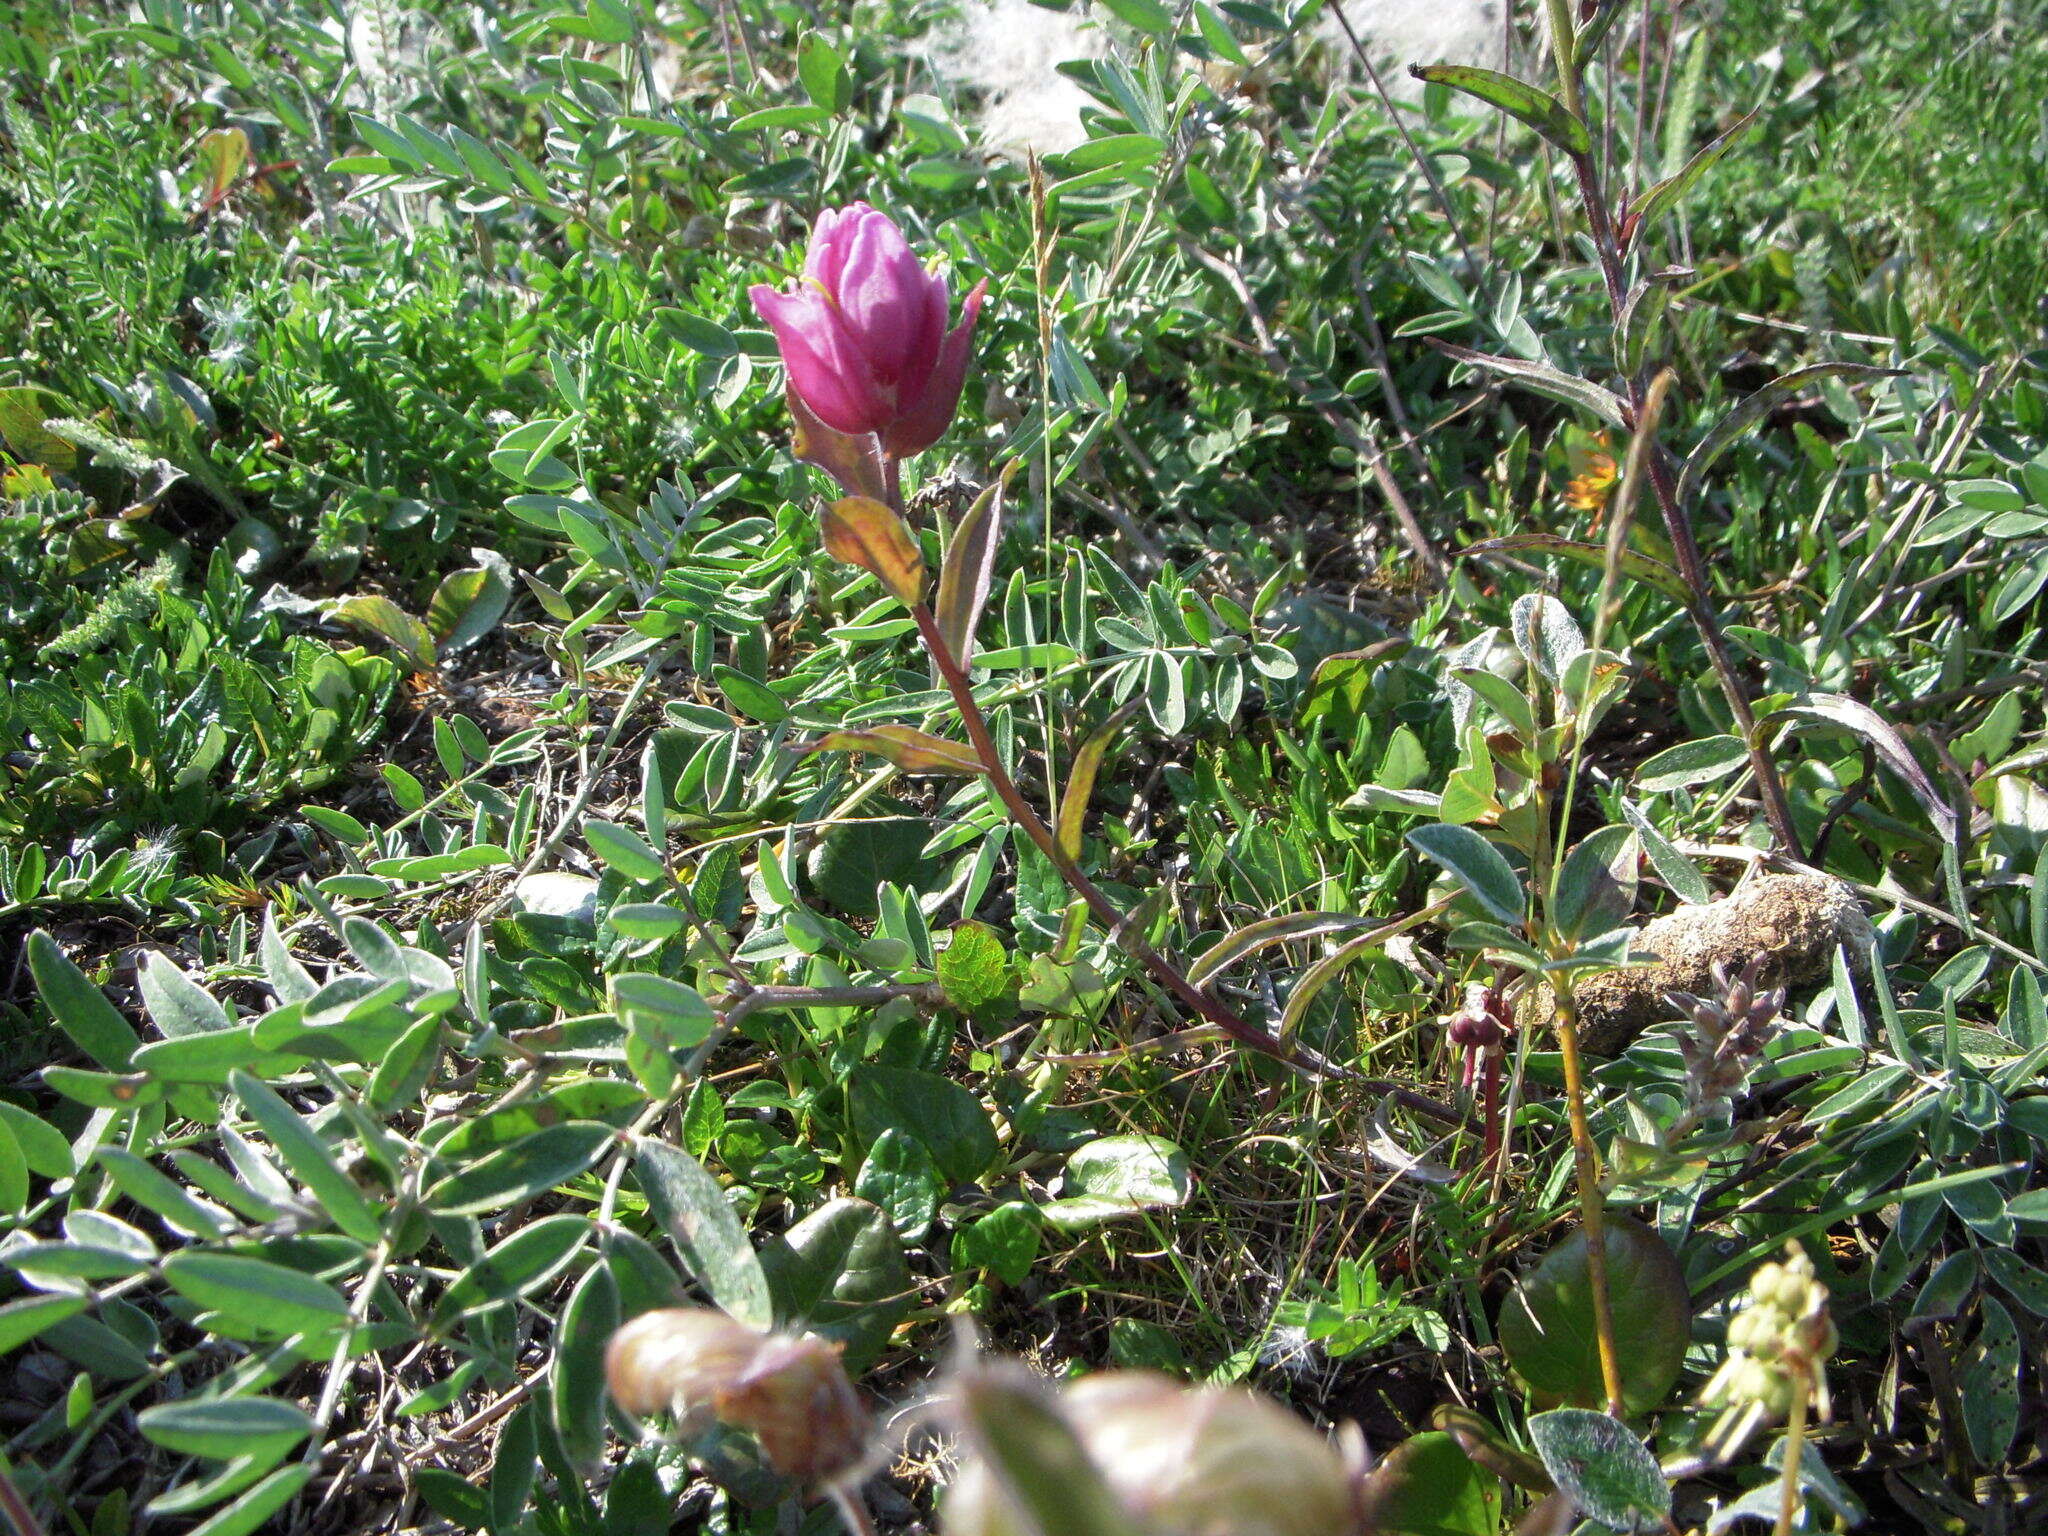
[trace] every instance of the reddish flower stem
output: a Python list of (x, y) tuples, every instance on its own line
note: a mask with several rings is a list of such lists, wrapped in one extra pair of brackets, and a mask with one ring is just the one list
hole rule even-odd
[(1177, 966), (1130, 927), (1126, 917), (1060, 845), (1053, 831), (1027, 800), (1004, 764), (964, 669), (942, 636), (929, 605), (921, 600), (910, 607), (914, 621), (955, 704), (974, 751), (1008, 813), (1117, 942), (1146, 968), (1156, 981), (1189, 1010), (1237, 1042), (1307, 1074), (1335, 1076), (1382, 1092), (1410, 1109), (1446, 1124), (1464, 1124), (1458, 1112), (1403, 1084), (1361, 1076), (1299, 1043), (1279, 1038), (1247, 1020), (1192, 981)]

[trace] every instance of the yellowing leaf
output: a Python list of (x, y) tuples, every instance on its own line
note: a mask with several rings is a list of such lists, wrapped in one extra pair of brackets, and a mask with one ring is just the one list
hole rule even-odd
[(1106, 751), (1136, 709), (1137, 703), (1133, 701), (1117, 711), (1103, 727), (1091, 735), (1077, 751), (1056, 819), (1056, 837), (1059, 848), (1070, 859), (1078, 857), (1081, 849), (1085, 816), (1097, 774)]
[(831, 504), (821, 517), (824, 545), (832, 557), (874, 573), (905, 606), (915, 604), (922, 597), (925, 575), (922, 555), (915, 537), (900, 515), (881, 502), (865, 496), (849, 496)]
[(388, 598), (377, 594), (362, 594), (339, 600), (330, 610), (333, 617), (348, 626), (385, 642), (401, 653), (405, 660), (417, 670), (427, 670), (436, 663), (436, 646), (433, 637), (420, 620), (407, 613)]
[(201, 139), (195, 154), (195, 163), (203, 175), (202, 207), (211, 207), (222, 199), (247, 165), (250, 157), (250, 142), (244, 130), (238, 127), (210, 132)]
[(968, 745), (946, 740), (908, 726), (889, 724), (865, 729), (830, 732), (813, 744), (813, 750), (844, 750), (869, 752), (883, 757), (906, 772), (944, 773), (978, 775), (987, 771)]

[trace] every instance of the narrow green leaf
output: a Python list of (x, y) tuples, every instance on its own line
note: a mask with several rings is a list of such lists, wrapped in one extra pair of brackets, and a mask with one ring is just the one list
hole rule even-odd
[(1682, 852), (1654, 826), (1646, 815), (1631, 803), (1623, 801), (1624, 818), (1635, 830), (1652, 865), (1666, 885), (1685, 903), (1697, 905), (1713, 900), (1713, 892), (1693, 860)]
[(269, 1456), (273, 1461), (304, 1440), (314, 1430), (314, 1421), (301, 1407), (275, 1398), (254, 1396), (187, 1398), (145, 1409), (137, 1418), (137, 1426), (148, 1441), (179, 1454), (224, 1461)]
[(666, 871), (661, 855), (639, 835), (613, 822), (594, 817), (585, 819), (582, 826), (585, 839), (594, 853), (608, 865), (629, 879), (640, 881), (659, 881), (665, 877)]
[(1055, 829), (1058, 846), (1069, 859), (1078, 858), (1081, 849), (1086, 815), (1097, 775), (1105, 754), (1137, 708), (1136, 700), (1117, 710), (1103, 726), (1089, 736), (1075, 753), (1067, 784), (1059, 804)]
[(340, 1293), (317, 1277), (267, 1261), (224, 1253), (187, 1250), (171, 1255), (161, 1266), (165, 1281), (180, 1294), (210, 1310), (232, 1314), (240, 1322), (272, 1337), (328, 1333), (347, 1323), (348, 1305)]
[(1619, 394), (1544, 363), (1521, 358), (1484, 353), (1429, 337), (1429, 346), (1455, 361), (1498, 374), (1539, 395), (1583, 409), (1616, 427), (1627, 426), (1627, 408)]
[(955, 659), (964, 667), (972, 658), (975, 631), (989, 594), (994, 557), (1000, 536), (1004, 494), (1010, 478), (1022, 462), (1014, 459), (995, 482), (986, 487), (951, 532), (943, 558), (933, 610), (936, 625)]
[(1189, 980), (1201, 986), (1248, 956), (1278, 944), (1380, 926), (1381, 919), (1346, 913), (1310, 911), (1265, 918), (1236, 929), (1193, 960), (1188, 969)]
[(95, 1156), (117, 1187), (132, 1200), (162, 1218), (181, 1234), (197, 1237), (222, 1236), (231, 1226), (222, 1213), (207, 1208), (171, 1179), (142, 1158), (121, 1148), (102, 1146)]
[(669, 1233), (686, 1266), (721, 1308), (741, 1321), (757, 1327), (768, 1327), (774, 1319), (767, 1278), (746, 1232), (718, 1181), (695, 1159), (675, 1146), (644, 1138), (636, 1144), (634, 1167), (651, 1212)]
[(427, 1191), (424, 1203), (439, 1214), (470, 1215), (502, 1209), (556, 1188), (591, 1168), (618, 1135), (611, 1126), (599, 1122), (572, 1121), (535, 1131), (447, 1177)]
[(562, 1314), (551, 1373), (552, 1390), (548, 1398), (556, 1431), (571, 1459), (581, 1468), (592, 1470), (601, 1463), (605, 1447), (605, 1390), (604, 1361), (606, 1346), (620, 1322), (619, 1290), (610, 1268), (602, 1263), (594, 1265), (578, 1284)]
[[(1567, 539), (1549, 533), (1528, 533), (1481, 541), (1465, 547), (1462, 553), (1469, 556), (1496, 553), (1547, 553), (1595, 569), (1604, 569), (1609, 555), (1602, 545)], [(1622, 574), (1630, 580), (1653, 588), (1676, 601), (1687, 602), (1690, 596), (1682, 577), (1671, 565), (1632, 549), (1620, 551), (1619, 564)]]
[(1726, 153), (1755, 120), (1757, 112), (1751, 111), (1706, 145), (1676, 174), (1660, 181), (1645, 191), (1632, 207), (1631, 216), (1636, 223), (1632, 234), (1637, 238), (1657, 219), (1674, 208), (1704, 172)]
[(152, 1021), (166, 1037), (189, 1036), (228, 1029), (232, 1022), (221, 1004), (162, 954), (153, 952), (145, 956), (138, 972), (138, 986)]
[(1898, 370), (1831, 361), (1798, 368), (1774, 380), (1743, 399), (1704, 436), (1687, 457), (1680, 479), (1679, 501), (1689, 507), (1708, 468), (1780, 404), (1810, 384), (1831, 378), (1851, 382), (1871, 382), (1899, 376)]
[(141, 1040), (131, 1025), (67, 957), (47, 932), (39, 929), (29, 935), (25, 951), (38, 993), (59, 1027), (87, 1056), (115, 1073), (126, 1071)]
[(300, 1461), (279, 1468), (237, 1498), (235, 1502), (191, 1530), (190, 1536), (248, 1536), (264, 1528), (278, 1512), (297, 1497), (320, 1469), (314, 1461)]
[(1410, 67), (1411, 75), (1426, 82), (1441, 84), (1481, 99), (1530, 126), (1551, 144), (1569, 155), (1584, 156), (1591, 153), (1591, 139), (1586, 124), (1571, 112), (1556, 97), (1512, 76), (1475, 66), (1440, 64)]
[(90, 1305), (90, 1297), (59, 1294), (28, 1296), (0, 1305), (0, 1355), (7, 1355), (34, 1339), (47, 1329), (81, 1313)]
[(249, 1115), (264, 1132), (282, 1160), (299, 1179), (339, 1230), (361, 1242), (374, 1243), (381, 1237), (382, 1225), (363, 1192), (343, 1169), (313, 1128), (272, 1089), (245, 1071), (236, 1070), (229, 1073), (228, 1084)]
[(1635, 772), (1635, 788), (1642, 793), (1656, 793), (1713, 783), (1747, 766), (1750, 755), (1740, 738), (1730, 735), (1716, 735), (1682, 742), (1655, 754), (1641, 763)]
[(589, 1217), (564, 1211), (521, 1226), (462, 1271), (434, 1305), (436, 1322), (452, 1322), (462, 1314), (483, 1305), (512, 1299), (544, 1286), (566, 1270), (596, 1231)]

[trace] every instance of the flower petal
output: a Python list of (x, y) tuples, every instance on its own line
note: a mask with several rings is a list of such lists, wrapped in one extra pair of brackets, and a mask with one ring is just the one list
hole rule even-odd
[(931, 324), (928, 277), (896, 226), (881, 214), (861, 221), (849, 242), (834, 297), (850, 334), (855, 338), (880, 393), (887, 395), (899, 409), (918, 397), (936, 357), (943, 333), (943, 315), (936, 330)]
[(774, 332), (788, 372), (790, 386), (823, 422), (837, 431), (854, 434), (880, 431), (895, 414), (893, 400), (882, 397), (873, 387), (871, 371), (838, 312), (824, 295), (811, 288), (790, 295), (760, 284), (749, 291), (756, 308)]
[(898, 460), (926, 450), (942, 436), (955, 414), (971, 356), (972, 335), (988, 286), (985, 278), (965, 297), (960, 323), (945, 336), (936, 361), (918, 399), (883, 431), (884, 451)]

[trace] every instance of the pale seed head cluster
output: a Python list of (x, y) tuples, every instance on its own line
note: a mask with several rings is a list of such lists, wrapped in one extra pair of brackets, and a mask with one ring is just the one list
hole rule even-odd
[(1836, 1347), (1837, 1333), (1828, 1311), (1828, 1293), (1802, 1246), (1789, 1241), (1784, 1261), (1762, 1264), (1752, 1277), (1747, 1295), (1727, 1326), (1728, 1356), (1700, 1395), (1703, 1405), (1725, 1409), (1712, 1439), (1738, 1442), (1763, 1421), (1786, 1418), (1798, 1397), (1814, 1400), (1824, 1418), (1828, 1408), (1824, 1366)]

